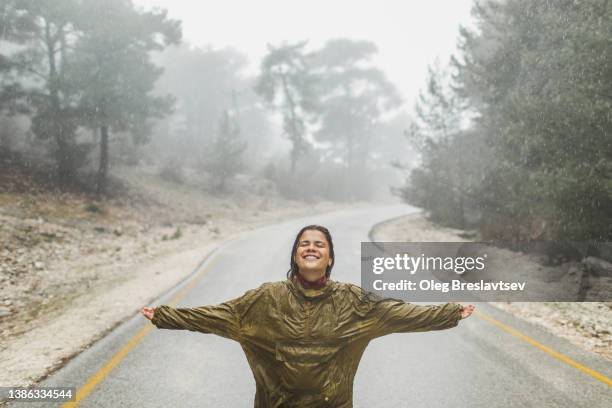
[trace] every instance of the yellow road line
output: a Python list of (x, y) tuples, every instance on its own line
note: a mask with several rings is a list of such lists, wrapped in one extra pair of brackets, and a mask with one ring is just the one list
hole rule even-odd
[(612, 387), (612, 380), (604, 375), (583, 365), (568, 357), (546, 346), (510, 327), (498, 321), (492, 317), (482, 312), (479, 311), (474, 313), (475, 315), (499, 328), (504, 331), (526, 342), (543, 351), (553, 357), (604, 383)]
[[(125, 357), (154, 327), (150, 322), (144, 327), (107, 362), (101, 369), (88, 379), (86, 383), (78, 390), (74, 401), (64, 403), (60, 408), (74, 408), (78, 407), (81, 401), (90, 394), (97, 385), (105, 379), (118, 363), (122, 361)], [(197, 284), (199, 280), (210, 268), (216, 262), (217, 258), (213, 258), (206, 267), (195, 276), (192, 281), (178, 292), (167, 305), (173, 306), (193, 288)]]

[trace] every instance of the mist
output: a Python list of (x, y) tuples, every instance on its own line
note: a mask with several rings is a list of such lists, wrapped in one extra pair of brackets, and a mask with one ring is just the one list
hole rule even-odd
[[(10, 361), (0, 372), (0, 385), (31, 385), (42, 381), (119, 324), (129, 321), (142, 306), (213, 270), (197, 299), (224, 301), (263, 282), (287, 278), (295, 260), (288, 247), (302, 225), (325, 224), (340, 235), (334, 273), (346, 280), (358, 281), (360, 242), (481, 242), (501, 260), (495, 272), (503, 279), (517, 271), (558, 292), (571, 286), (570, 303), (504, 308), (508, 312), (540, 324), (610, 358), (610, 302), (612, 267), (612, 2), (601, 0), (578, 1), (515, 0), (400, 2), (315, 1), (304, 3), (271, 0), (251, 2), (233, 0), (215, 4), (163, 0), (0, 0), (0, 341), (0, 361)], [(468, 338), (448, 346), (452, 356), (468, 356)], [(478, 395), (480, 406), (496, 406), (497, 391)], [(486, 371), (509, 373), (503, 386), (524, 377), (502, 366)], [(501, 391), (524, 395), (524, 379)], [(580, 390), (597, 404), (600, 395), (586, 384)], [(496, 333), (480, 352), (497, 351)], [(540, 386), (534, 396), (548, 402), (553, 396)], [(495, 390), (488, 375), (479, 388)], [(466, 388), (441, 393), (451, 399)], [(573, 378), (562, 372), (550, 378)]]

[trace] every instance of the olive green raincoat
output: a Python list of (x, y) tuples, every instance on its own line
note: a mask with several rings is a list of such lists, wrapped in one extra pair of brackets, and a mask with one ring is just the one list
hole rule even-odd
[(329, 281), (320, 289), (304, 289), (297, 281), (288, 280), (279, 282), (268, 283), (247, 292), (241, 297), (218, 305), (193, 308), (174, 308), (164, 305), (156, 308), (152, 322), (156, 327), (166, 329), (182, 329), (215, 334), (240, 342), (256, 381), (255, 407), (352, 407), (353, 381), (362, 355), (370, 340), (390, 333), (440, 330), (456, 326), (461, 316), (461, 306), (457, 304), (419, 306), (392, 299), (384, 299), (351, 284)]

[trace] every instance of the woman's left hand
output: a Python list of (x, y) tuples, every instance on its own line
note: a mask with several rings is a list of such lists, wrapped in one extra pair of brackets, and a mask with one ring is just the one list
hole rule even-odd
[(471, 304), (467, 305), (464, 305), (461, 314), (461, 318), (464, 319), (468, 317), (474, 312), (475, 308), (475, 306)]

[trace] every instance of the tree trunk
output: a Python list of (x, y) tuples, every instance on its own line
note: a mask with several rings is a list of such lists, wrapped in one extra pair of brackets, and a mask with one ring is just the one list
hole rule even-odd
[(352, 169), (353, 165), (353, 140), (352, 136), (349, 131), (347, 134), (347, 162), (346, 167), (350, 170)]
[(298, 158), (301, 154), (302, 144), (302, 136), (298, 132), (296, 121), (297, 121), (295, 109), (295, 104), (291, 95), (284, 73), (281, 72), (281, 78), (285, 97), (289, 105), (290, 111), (291, 134), (290, 139), (293, 144), (291, 154), (291, 174), (294, 175)]
[(73, 163), (72, 158), (70, 155), (69, 148), (60, 131), (55, 130), (55, 137), (57, 145), (56, 159), (57, 169), (57, 174), (58, 180), (60, 184), (65, 185), (69, 183), (72, 179), (73, 175)]
[(96, 192), (98, 196), (102, 195), (106, 193), (109, 161), (108, 160), (108, 144), (109, 140), (108, 130), (108, 126), (102, 126), (100, 129), (100, 156), (98, 173), (97, 178), (97, 185)]
[(58, 85), (58, 73), (56, 63), (56, 59), (54, 50), (56, 43), (52, 37), (50, 23), (45, 20), (45, 42), (47, 54), (47, 61), (49, 65), (49, 76), (47, 86), (49, 91), (50, 113), (51, 120), (52, 136), (55, 140), (57, 148), (56, 157), (58, 181), (62, 184), (66, 184), (72, 179), (73, 167), (71, 154), (69, 144), (66, 139), (66, 135), (61, 122), (65, 119), (61, 114), (61, 106)]
[(464, 164), (462, 159), (464, 147), (463, 149), (461, 145), (457, 156), (458, 158), (458, 168), (455, 174), (457, 178), (458, 187), (459, 195), (458, 199), (459, 203), (459, 225), (461, 229), (466, 229), (465, 208), (465, 201), (464, 199), (466, 190), (465, 183), (465, 179), (466, 177)]
[(226, 180), (224, 176), (220, 176), (220, 179), (218, 184), (217, 185), (217, 189), (216, 187), (217, 192), (221, 193), (224, 192), (225, 188), (225, 182)]
[(291, 175), (294, 175), (295, 173), (297, 161), (298, 154), (297, 151), (297, 147), (294, 145), (292, 148), (290, 156), (290, 169)]

